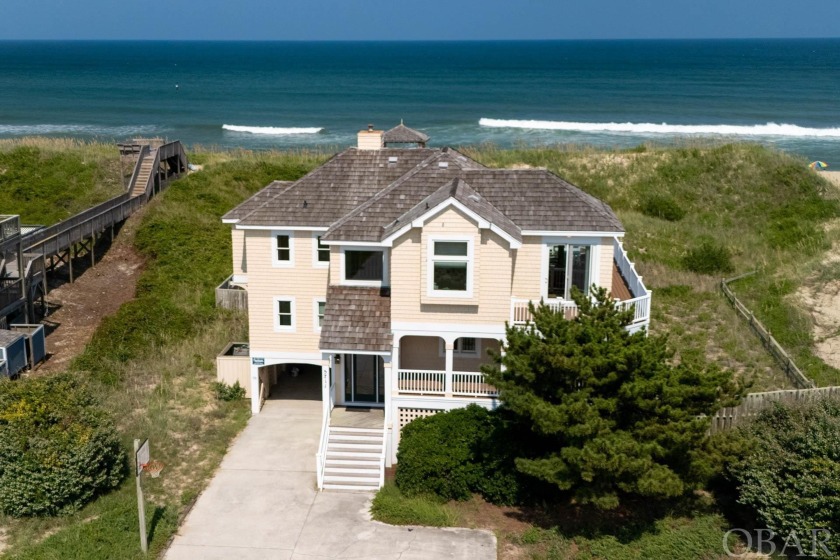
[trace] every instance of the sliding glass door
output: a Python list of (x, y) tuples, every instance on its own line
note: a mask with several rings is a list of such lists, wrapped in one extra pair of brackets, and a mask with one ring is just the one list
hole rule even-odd
[(384, 403), (384, 366), (382, 358), (378, 356), (368, 355), (349, 354), (344, 356), (345, 362), (345, 403)]
[(584, 293), (588, 293), (591, 282), (590, 278), (591, 252), (591, 247), (586, 245), (549, 245), (548, 286), (547, 297), (554, 298), (570, 299), (572, 286), (576, 287)]

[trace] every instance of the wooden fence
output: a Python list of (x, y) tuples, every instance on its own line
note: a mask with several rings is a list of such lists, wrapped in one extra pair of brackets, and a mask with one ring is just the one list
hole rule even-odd
[(748, 394), (739, 406), (723, 408), (712, 416), (710, 429), (711, 433), (715, 433), (733, 428), (753, 417), (773, 403), (792, 403), (813, 401), (822, 398), (840, 398), (840, 387), (826, 387), (753, 393)]
[(215, 288), (216, 307), (234, 310), (248, 311), (248, 304), (247, 291), (242, 288), (231, 288), (232, 275)]
[(784, 371), (793, 385), (799, 389), (812, 389), (817, 385), (810, 379), (796, 366), (791, 357), (781, 346), (764, 326), (743, 303), (741, 303), (730, 289), (728, 284), (755, 273), (751, 272), (729, 279), (721, 280), (721, 288), (725, 296), (733, 306), (736, 311), (748, 322), (751, 328), (761, 340), (764, 346), (777, 361)]

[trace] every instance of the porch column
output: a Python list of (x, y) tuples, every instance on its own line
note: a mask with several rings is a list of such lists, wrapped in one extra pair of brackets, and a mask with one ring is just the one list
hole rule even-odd
[(260, 381), (259, 377), (259, 366), (253, 365), (250, 366), (251, 386), (251, 406), (252, 414), (258, 414), (260, 411), (260, 402), (259, 385)]
[(454, 366), (454, 341), (446, 340), (445, 343), (445, 384), (444, 388), (446, 397), (453, 397), (452, 381), (452, 377)]
[(391, 362), (391, 373), (390, 380), (386, 377), (386, 404), (391, 395), (395, 395), (399, 393), (399, 388), (400, 350), (399, 345), (395, 345), (392, 347)]

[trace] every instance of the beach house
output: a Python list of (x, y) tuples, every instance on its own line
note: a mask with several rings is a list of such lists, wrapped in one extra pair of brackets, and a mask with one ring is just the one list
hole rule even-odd
[(413, 419), (473, 403), (490, 408), (497, 405), (497, 390), (484, 381), (480, 368), (504, 341), (506, 324), (521, 325), (529, 319), (528, 302), (542, 300), (572, 319), (576, 310), (569, 293), (574, 286), (586, 293), (593, 285), (605, 287), (620, 306), (636, 310), (632, 330), (644, 329), (649, 323), (650, 295), (622, 247), (623, 226), (608, 205), (544, 169), (490, 169), (451, 148), (426, 148), (428, 136), (402, 125), (384, 133), (371, 127), (358, 133), (358, 145), (343, 151), (296, 182), (273, 182), (222, 218), (232, 227), (233, 272), (220, 291), (247, 296), (249, 341), (238, 350), (247, 363), (244, 381), (255, 415), (265, 399), (304, 392), (323, 401), (323, 427), (316, 461), (320, 488), (377, 488), (385, 466), (395, 462), (400, 429)]

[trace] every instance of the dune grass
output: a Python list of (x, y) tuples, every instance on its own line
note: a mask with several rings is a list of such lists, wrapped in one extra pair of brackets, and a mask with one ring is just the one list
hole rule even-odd
[[(490, 146), (464, 150), (467, 154), (492, 167), (530, 166), (547, 168), (610, 204), (626, 228), (625, 246), (649, 288), (654, 290), (652, 332), (668, 332), (680, 359), (708, 359), (730, 368), (754, 382), (754, 390), (785, 388), (785, 376), (726, 304), (719, 292), (719, 279), (757, 269), (761, 273), (752, 281), (732, 286), (791, 353), (805, 373), (822, 384), (840, 384), (840, 373), (814, 355), (809, 316), (791, 295), (800, 286), (825, 275), (824, 256), (840, 239), (840, 227), (827, 227), (840, 221), (840, 205), (834, 190), (802, 160), (749, 143), (652, 149), (644, 146), (628, 151), (599, 151), (579, 148), (498, 150)], [(730, 254), (731, 269), (703, 275), (686, 268), (686, 255), (706, 244)]]
[(93, 205), (125, 192), (122, 182), (120, 167), (120, 158), (116, 145), (64, 139), (32, 138), (0, 140), (0, 213), (19, 214), (23, 223), (28, 224), (50, 225), (67, 218)]

